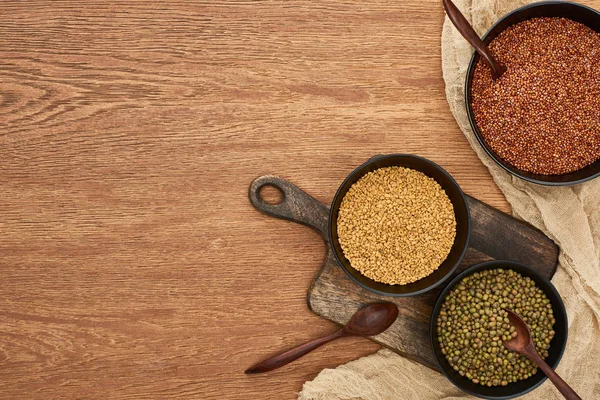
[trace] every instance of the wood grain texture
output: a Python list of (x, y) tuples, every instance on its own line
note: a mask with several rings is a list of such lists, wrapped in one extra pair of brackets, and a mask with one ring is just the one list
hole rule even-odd
[[(0, 1), (0, 398), (103, 398), (294, 399), (302, 384), (322, 370), (373, 352), (379, 347), (367, 340), (349, 339), (331, 344), (278, 371), (258, 377), (244, 377), (243, 370), (265, 356), (335, 329), (335, 325), (309, 312), (304, 299), (323, 257), (323, 241), (310, 229), (259, 214), (247, 200), (247, 187), (256, 176), (276, 172), (328, 204), (340, 182), (356, 165), (377, 153), (408, 152), (430, 158), (450, 172), (468, 194), (508, 211), (503, 197), (455, 124), (446, 104), (440, 66), (440, 36), (444, 13), (438, 0), (341, 2), (328, 0), (234, 1)], [(600, 9), (600, 0), (583, 1)]]
[[(337, 263), (331, 249), (328, 232), (329, 206), (319, 203), (308, 194), (292, 184), (276, 176), (269, 175), (257, 178), (250, 186), (249, 199), (258, 210), (266, 214), (296, 222), (309, 226), (319, 233), (325, 242), (325, 261), (307, 296), (308, 307), (315, 313), (340, 324), (346, 324), (355, 312), (369, 303), (380, 301), (390, 301), (396, 304), (400, 311), (399, 317), (390, 328), (372, 339), (404, 356), (434, 369), (439, 369), (430, 345), (429, 334), (430, 317), (437, 298), (452, 277), (437, 287), (421, 295), (400, 298), (378, 295), (362, 288), (351, 280)], [(554, 275), (558, 261), (558, 247), (540, 231), (467, 195), (467, 202), (471, 218), (471, 234), (466, 254), (453, 276), (478, 263), (495, 259), (516, 261), (534, 268), (543, 276), (549, 279)], [(276, 188), (282, 192), (282, 201), (276, 205), (265, 203), (259, 196), (261, 188), (266, 185)]]

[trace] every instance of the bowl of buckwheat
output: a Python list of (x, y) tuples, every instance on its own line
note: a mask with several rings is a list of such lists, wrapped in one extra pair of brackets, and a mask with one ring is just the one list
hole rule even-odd
[(475, 51), (468, 68), (465, 91), (467, 111), (473, 131), (483, 148), (496, 163), (513, 175), (534, 183), (548, 185), (570, 185), (583, 182), (600, 175), (600, 67), (600, 12), (579, 4), (563, 1), (547, 1), (527, 5), (508, 14), (499, 20), (482, 38), (495, 58), (507, 70), (495, 80), (490, 67)]
[(333, 199), (329, 217), (329, 233), (332, 250), (339, 264), (352, 280), (367, 290), (387, 296), (409, 296), (426, 292), (446, 280), (459, 265), (467, 249), (470, 233), (470, 217), (466, 198), (456, 181), (440, 166), (425, 158), (406, 154), (376, 156), (357, 168), (344, 180)]

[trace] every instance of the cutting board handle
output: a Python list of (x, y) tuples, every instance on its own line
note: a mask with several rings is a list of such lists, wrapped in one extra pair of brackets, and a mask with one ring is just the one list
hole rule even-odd
[[(275, 175), (264, 175), (254, 180), (250, 186), (249, 191), (249, 199), (253, 206), (261, 212), (275, 217), (292, 221), (308, 226), (316, 230), (325, 240), (328, 235), (328, 228), (329, 208), (299, 188), (285, 180)], [(282, 198), (280, 203), (276, 204), (270, 204), (263, 200), (260, 195), (260, 190), (268, 185), (275, 188), (281, 192)]]

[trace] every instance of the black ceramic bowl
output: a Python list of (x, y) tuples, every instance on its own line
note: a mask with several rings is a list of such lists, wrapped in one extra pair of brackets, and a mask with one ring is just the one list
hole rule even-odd
[[(456, 181), (443, 169), (438, 165), (424, 158), (412, 155), (402, 154), (393, 154), (373, 157), (365, 163), (354, 170), (344, 181), (339, 188), (333, 200), (329, 217), (329, 236), (332, 249), (338, 262), (351, 279), (367, 290), (383, 295), (392, 296), (411, 296), (425, 292), (440, 284), (450, 276), (460, 263), (467, 249), (470, 233), (470, 216), (465, 196)], [(457, 224), (455, 241), (447, 258), (432, 274), (415, 282), (405, 285), (391, 285), (378, 282), (368, 278), (352, 267), (343, 252), (338, 240), (337, 223), (339, 208), (344, 197), (352, 185), (368, 173), (377, 169), (392, 166), (397, 166), (409, 168), (419, 171), (432, 178), (441, 185), (453, 204)]]
[(539, 288), (543, 290), (551, 303), (556, 322), (554, 326), (555, 335), (550, 344), (549, 355), (545, 360), (552, 368), (556, 369), (565, 349), (568, 332), (568, 327), (566, 311), (560, 295), (552, 284), (535, 270), (522, 264), (510, 261), (496, 260), (478, 264), (467, 269), (453, 279), (439, 296), (432, 313), (430, 327), (430, 334), (433, 351), (442, 371), (451, 382), (459, 388), (472, 395), (486, 399), (509, 399), (526, 394), (542, 384), (546, 377), (539, 368), (536, 374), (525, 380), (511, 383), (506, 386), (486, 387), (473, 383), (468, 379), (459, 375), (450, 365), (442, 353), (437, 337), (437, 320), (443, 302), (449, 291), (465, 277), (479, 271), (500, 268), (513, 270), (525, 277), (531, 278)]
[[(545, 1), (527, 5), (513, 11), (502, 18), (492, 26), (482, 39), (487, 45), (509, 26), (535, 17), (564, 17), (581, 23), (600, 33), (600, 13), (593, 9), (579, 4), (563, 1)], [(587, 181), (600, 175), (600, 160), (572, 173), (557, 175), (548, 175), (536, 174), (519, 169), (506, 162), (487, 145), (478, 128), (471, 105), (471, 87), (474, 69), (480, 58), (479, 54), (475, 52), (470, 62), (467, 73), (465, 90), (467, 111), (471, 126), (479, 142), (490, 157), (499, 165), (511, 174), (530, 182), (546, 185), (570, 185)]]

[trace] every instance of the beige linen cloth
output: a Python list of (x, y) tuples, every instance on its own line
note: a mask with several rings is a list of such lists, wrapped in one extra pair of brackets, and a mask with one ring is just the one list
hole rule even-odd
[[(459, 125), (473, 148), (486, 166), (512, 206), (513, 214), (542, 230), (561, 247), (560, 265), (552, 281), (563, 298), (569, 318), (569, 337), (566, 350), (558, 368), (559, 374), (585, 399), (600, 400), (600, 332), (599, 328), (600, 304), (600, 179), (570, 187), (546, 187), (525, 182), (506, 173), (486, 155), (477, 143), (469, 124), (464, 103), (464, 80), (472, 49), (446, 18), (442, 34), (442, 66), (449, 106)], [(453, 386), (443, 375), (385, 349), (337, 368), (324, 370), (312, 381), (305, 383), (299, 396), (299, 400), (321, 400), (346, 399), (351, 400), (424, 399), (465, 399), (471, 397)], [(499, 18), (508, 12), (532, 1), (514, 0), (453, 0), (478, 31), (481, 36)], [(562, 398), (550, 382), (546, 381), (543, 385), (522, 398), (550, 400)]]

